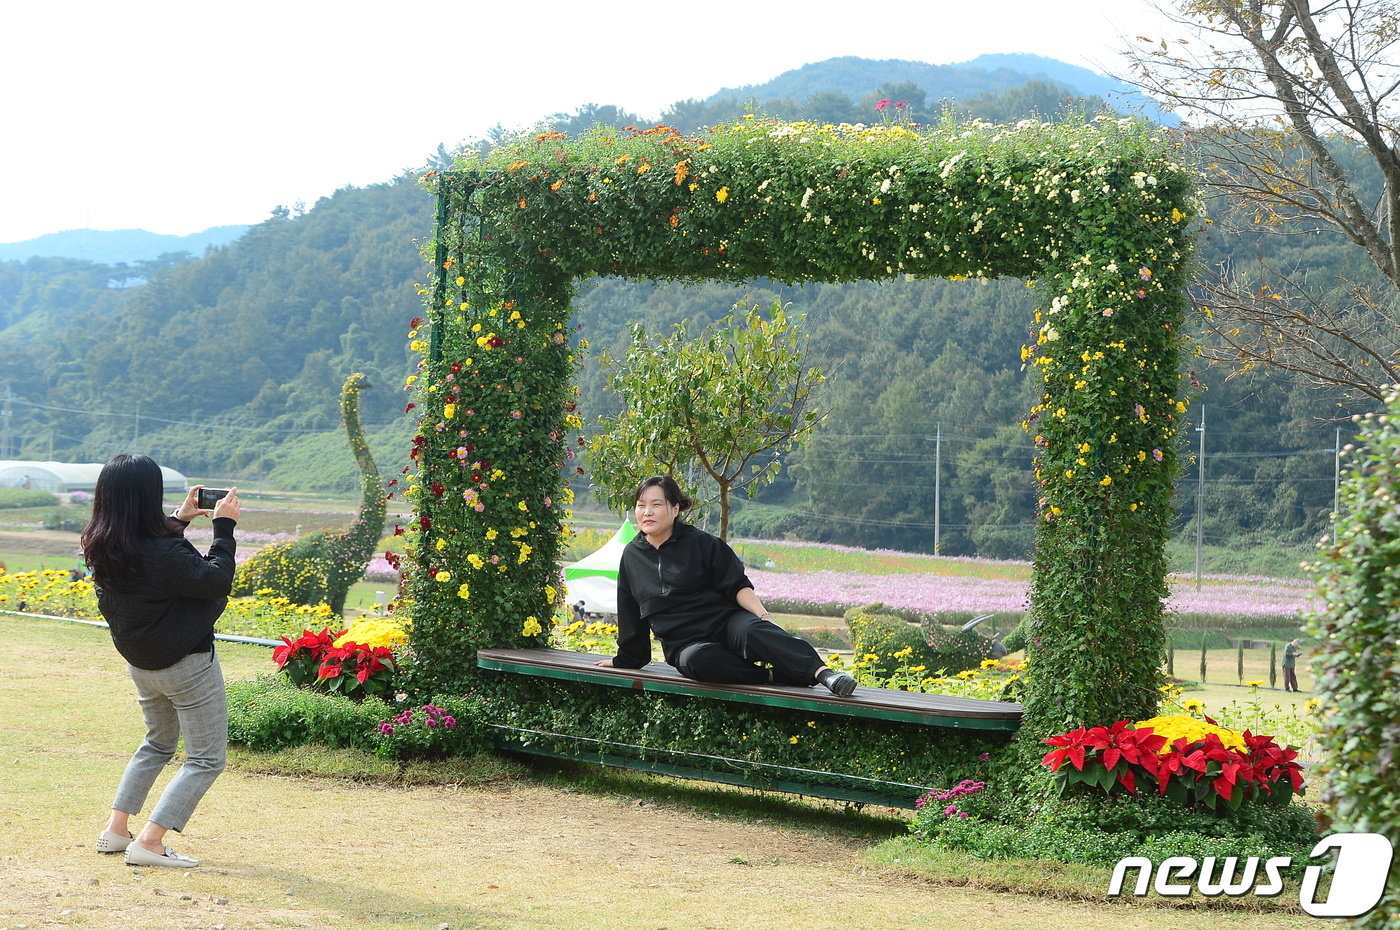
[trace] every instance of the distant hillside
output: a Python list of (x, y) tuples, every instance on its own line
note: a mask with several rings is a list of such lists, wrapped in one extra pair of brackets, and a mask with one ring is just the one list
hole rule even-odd
[(901, 60), (877, 60), (848, 56), (812, 63), (784, 73), (762, 84), (721, 89), (705, 102), (738, 99), (769, 100), (773, 99), (806, 100), (817, 94), (835, 92), (857, 99), (882, 85), (911, 82), (927, 93), (930, 104), (941, 100), (962, 101), (982, 95), (1002, 93), (1035, 80), (1048, 81), (1066, 86), (1080, 95), (1102, 97), (1118, 109), (1141, 111), (1158, 121), (1176, 122), (1135, 90), (1094, 71), (1049, 58), (1028, 54), (983, 55), (964, 63), (941, 65)]
[(1128, 85), (1087, 68), (1069, 64), (1058, 60), (1031, 54), (1018, 53), (1014, 54), (986, 54), (955, 66), (977, 68), (987, 72), (996, 73), (1004, 70), (1030, 79), (1043, 78), (1069, 86), (1082, 94), (1100, 96), (1116, 108), (1131, 112), (1140, 112), (1152, 119), (1170, 125), (1180, 123), (1179, 118), (1161, 109), (1156, 103)]
[(225, 245), (238, 239), (250, 227), (241, 225), (215, 227), (186, 236), (164, 235), (137, 229), (109, 231), (81, 229), (52, 233), (22, 242), (0, 244), (0, 260), (22, 261), (36, 257), (59, 257), (85, 260), (107, 265), (130, 264), (155, 259), (165, 253), (189, 252), (196, 257), (203, 255), (207, 247)]

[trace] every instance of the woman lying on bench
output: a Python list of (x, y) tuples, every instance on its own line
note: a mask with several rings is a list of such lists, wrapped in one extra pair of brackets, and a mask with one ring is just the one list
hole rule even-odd
[(701, 682), (743, 684), (823, 685), (842, 698), (852, 695), (856, 684), (851, 675), (828, 668), (810, 644), (785, 632), (770, 620), (735, 552), (722, 540), (679, 520), (693, 503), (671, 476), (655, 476), (642, 481), (635, 496), (635, 521), (641, 532), (623, 549), (618, 578), (618, 654), (598, 662), (599, 667), (640, 668), (651, 660), (650, 635), (653, 631), (661, 642), (665, 660), (683, 675)]

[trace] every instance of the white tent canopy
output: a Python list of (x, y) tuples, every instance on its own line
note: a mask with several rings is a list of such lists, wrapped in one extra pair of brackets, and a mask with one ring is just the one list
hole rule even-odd
[(568, 602), (572, 605), (582, 600), (587, 613), (617, 614), (616, 588), (618, 572), (623, 549), (637, 534), (637, 530), (628, 518), (623, 523), (607, 543), (597, 550), (563, 569)]

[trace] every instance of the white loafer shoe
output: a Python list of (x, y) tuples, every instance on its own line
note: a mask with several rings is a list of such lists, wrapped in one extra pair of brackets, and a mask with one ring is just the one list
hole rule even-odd
[(130, 834), (123, 836), (104, 829), (100, 835), (95, 845), (96, 850), (100, 853), (108, 854), (121, 852), (125, 851), (135, 838)]
[(167, 846), (163, 847), (163, 854), (154, 853), (134, 841), (125, 849), (125, 864), (131, 866), (149, 866), (183, 868), (191, 868), (196, 867), (200, 864), (198, 860), (180, 854)]

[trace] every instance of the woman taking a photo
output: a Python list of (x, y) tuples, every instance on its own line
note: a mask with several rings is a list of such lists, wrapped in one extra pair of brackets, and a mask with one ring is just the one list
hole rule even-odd
[(771, 621), (736, 555), (723, 540), (681, 521), (679, 516), (693, 504), (671, 476), (654, 476), (643, 481), (636, 492), (634, 517), (640, 532), (624, 549), (618, 575), (618, 655), (597, 665), (639, 669), (651, 660), (650, 632), (660, 639), (666, 661), (688, 678), (711, 683), (823, 685), (840, 697), (851, 696), (857, 683), (850, 675), (827, 668), (811, 644), (790, 635)]
[[(214, 649), (213, 626), (225, 607), (234, 574), (234, 528), (241, 509), (235, 489), (216, 502), (212, 511), (199, 508), (196, 485), (171, 517), (162, 512), (163, 476), (158, 464), (148, 456), (121, 454), (104, 465), (97, 482), (90, 521), (80, 540), (97, 589), (98, 605), (134, 683), (148, 732), (123, 773), (106, 827), (96, 843), (99, 853), (124, 852), (126, 865), (189, 868), (200, 864), (163, 844), (167, 830), (182, 831), (195, 808), (225, 765), (227, 746), (227, 702), (222, 674)], [(141, 809), (159, 773), (171, 759), (183, 734), (187, 759), (167, 786), (138, 836), (129, 831), (129, 817)], [(182, 533), (194, 518), (213, 515), (214, 540), (207, 555), (201, 555)]]

